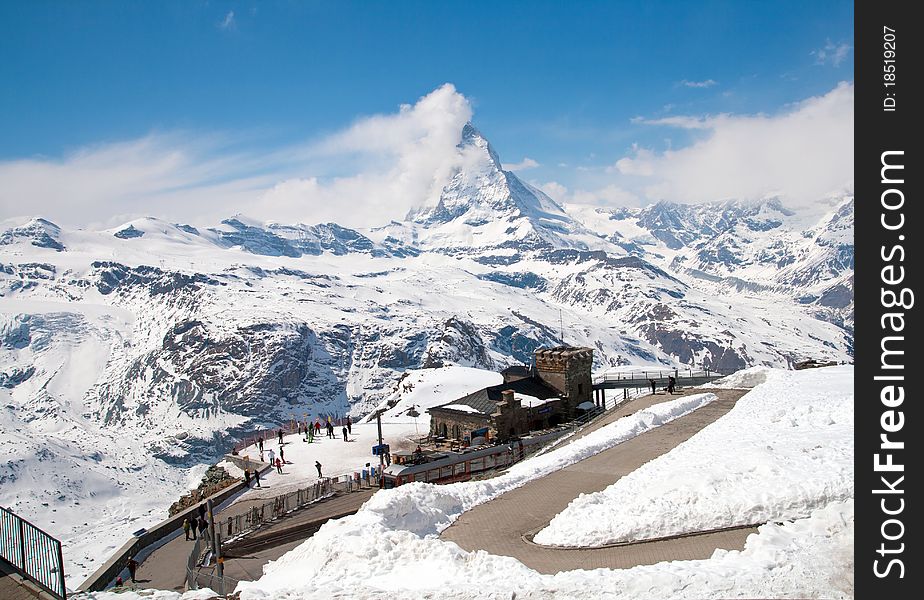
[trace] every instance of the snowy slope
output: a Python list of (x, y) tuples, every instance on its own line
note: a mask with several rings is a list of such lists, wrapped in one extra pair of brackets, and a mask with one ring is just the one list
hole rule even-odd
[(578, 497), (533, 539), (540, 544), (585, 547), (735, 526), (808, 517), (813, 510), (853, 497), (853, 366), (841, 366), (801, 371), (751, 370), (754, 377), (761, 376), (766, 381), (744, 396), (729, 413), (671, 451), (646, 464), (603, 491)]
[(568, 212), (632, 254), (645, 257), (693, 286), (711, 295), (729, 296), (733, 298), (771, 296), (781, 304), (799, 304), (811, 317), (837, 324), (847, 335), (845, 341), (852, 348), (853, 300), (853, 238), (854, 200), (852, 196), (820, 199), (818, 209), (805, 213), (797, 213), (787, 209), (778, 199), (772, 198), (756, 203), (729, 201), (696, 205), (685, 205), (663, 202), (641, 209), (613, 209), (576, 205), (566, 206)]

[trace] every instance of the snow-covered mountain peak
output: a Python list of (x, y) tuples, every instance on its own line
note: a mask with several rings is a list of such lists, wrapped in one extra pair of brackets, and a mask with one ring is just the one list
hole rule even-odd
[(13, 222), (6, 222), (7, 228), (0, 232), (0, 246), (5, 245), (28, 244), (35, 247), (51, 249), (60, 252), (66, 249), (60, 240), (61, 228), (53, 222), (40, 217), (33, 217), (20, 224)]
[(464, 152), (469, 152), (475, 155), (479, 153), (487, 155), (488, 163), (497, 170), (501, 170), (501, 162), (499, 157), (489, 142), (477, 128), (470, 121), (463, 126), (461, 140), (457, 147)]
[(518, 178), (514, 173), (503, 170), (501, 160), (488, 141), (470, 122), (463, 129), (459, 146), (459, 163), (447, 184), (442, 189), (437, 203), (417, 210), (408, 215), (408, 221), (422, 230), (418, 237), (422, 246), (432, 248), (476, 248), (516, 247), (521, 250), (544, 248), (598, 248), (604, 245), (608, 251), (620, 253), (619, 249), (611, 246), (576, 222), (549, 196)]

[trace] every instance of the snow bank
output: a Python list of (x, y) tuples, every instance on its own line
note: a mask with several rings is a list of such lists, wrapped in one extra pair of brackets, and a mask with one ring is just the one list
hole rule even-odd
[(757, 366), (741, 370), (713, 382), (705, 384), (700, 387), (707, 388), (740, 389), (751, 389), (766, 382), (769, 375), (773, 369), (763, 366)]
[[(267, 585), (270, 575), (240, 591), (240, 600), (294, 600), (320, 597), (368, 600), (386, 597), (396, 600), (443, 599), (501, 599), (520, 598), (665, 600), (741, 597), (804, 597), (853, 598), (854, 502), (836, 502), (813, 512), (810, 517), (790, 523), (764, 525), (747, 540), (744, 551), (717, 550), (709, 560), (666, 562), (624, 570), (581, 570), (545, 575), (531, 570), (514, 559), (480, 552), (467, 553), (454, 544), (431, 537), (421, 539), (407, 532), (381, 532), (373, 529), (364, 536), (342, 537), (339, 545), (345, 552), (328, 556), (336, 561), (325, 566), (324, 570), (289, 574), (294, 583), (286, 588)], [(202, 600), (209, 597), (207, 589), (183, 594), (164, 591), (142, 597), (157, 600)], [(140, 600), (142, 596), (134, 593), (95, 592), (81, 597), (87, 600)], [(361, 563), (347, 573), (338, 570), (345, 562), (361, 556)], [(316, 535), (331, 536), (344, 531), (326, 526)], [(302, 563), (293, 560), (287, 567), (296, 571)], [(301, 546), (282, 560), (302, 550)], [(342, 525), (348, 518), (331, 523)], [(358, 543), (364, 550), (360, 555)]]
[(487, 480), (463, 482), (447, 485), (434, 485), (416, 482), (398, 488), (377, 493), (364, 505), (364, 510), (377, 514), (381, 524), (390, 529), (404, 530), (420, 535), (435, 535), (447, 527), (463, 512), (533, 480), (568, 466), (689, 413), (715, 400), (715, 394), (697, 394), (658, 404), (610, 424), (566, 446), (516, 464), (501, 475)]
[(850, 365), (802, 371), (751, 369), (725, 384), (729, 385), (766, 380), (740, 399), (732, 411), (668, 453), (642, 466), (601, 492), (578, 497), (533, 539), (540, 544), (571, 546), (594, 546), (732, 526), (801, 518), (831, 502), (853, 498), (854, 453), (853, 442), (853, 369)]
[[(534, 479), (565, 467), (691, 412), (715, 399), (715, 394), (698, 394), (659, 404), (610, 424), (565, 447), (518, 463), (502, 475), (485, 481), (465, 482), (441, 486), (416, 482), (393, 489), (378, 491), (355, 515), (327, 523), (305, 543), (264, 568), (265, 575), (260, 581), (242, 583), (240, 589), (250, 597), (275, 597), (287, 590), (307, 589), (324, 590), (338, 580), (362, 582), (374, 571), (374, 585), (384, 589), (440, 589), (444, 563), (462, 563), (460, 578), (475, 582), (486, 571), (496, 572), (494, 577), (503, 578), (509, 567), (506, 563), (521, 564), (510, 558), (496, 563), (496, 558), (482, 552), (466, 555), (453, 543), (440, 541), (436, 536), (453, 522), (461, 513)], [(533, 572), (520, 565), (524, 586)]]

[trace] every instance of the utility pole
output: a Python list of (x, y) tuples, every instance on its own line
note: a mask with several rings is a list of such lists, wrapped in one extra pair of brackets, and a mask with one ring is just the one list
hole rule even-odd
[(213, 509), (213, 503), (211, 499), (207, 500), (207, 505), (209, 520), (209, 532), (211, 543), (212, 554), (215, 559), (217, 567), (217, 574), (220, 580), (223, 580), (223, 561), (220, 555), (220, 548), (218, 544)]
[(560, 345), (564, 346), (563, 337), (563, 322), (562, 311), (560, 307)]
[(384, 454), (382, 430), (381, 417), (383, 410), (376, 410), (376, 418), (378, 435), (378, 439), (380, 463), (380, 478), (379, 482), (380, 488), (384, 470)]

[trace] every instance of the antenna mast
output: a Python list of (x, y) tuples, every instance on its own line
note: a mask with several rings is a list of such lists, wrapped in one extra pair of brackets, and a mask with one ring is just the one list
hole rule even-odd
[(563, 337), (563, 323), (562, 312), (561, 307), (559, 311), (560, 313), (560, 345), (564, 346)]

